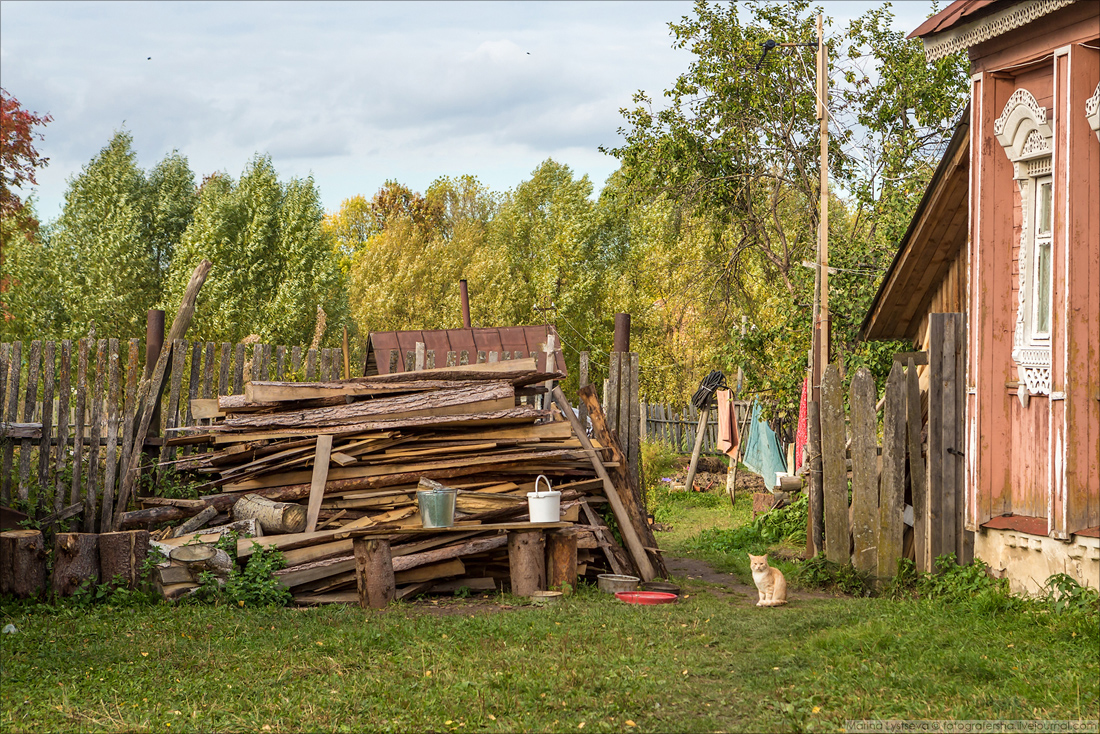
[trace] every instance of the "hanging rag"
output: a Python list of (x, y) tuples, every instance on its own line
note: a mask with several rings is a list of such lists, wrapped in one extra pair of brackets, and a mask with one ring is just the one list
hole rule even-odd
[(771, 488), (776, 485), (776, 473), (787, 471), (784, 457), (775, 433), (761, 417), (761, 405), (754, 402), (752, 412), (752, 418), (741, 463), (751, 471), (761, 476), (764, 480), (766, 487)]
[(736, 457), (740, 441), (736, 416), (736, 405), (731, 391), (727, 389), (717, 391), (718, 405), (717, 409), (718, 431), (717, 447), (721, 451), (731, 457)]
[(804, 380), (801, 394), (798, 420), (795, 439), (795, 445), (794, 470), (797, 471), (803, 464), (803, 452), (808, 441), (808, 388), (809, 380), (807, 376)]

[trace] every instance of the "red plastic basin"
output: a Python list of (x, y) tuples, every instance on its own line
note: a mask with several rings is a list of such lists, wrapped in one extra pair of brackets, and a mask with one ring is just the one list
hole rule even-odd
[(625, 592), (618, 592), (614, 595), (619, 599), (627, 603), (647, 605), (666, 604), (675, 602), (678, 597), (673, 593), (649, 591), (627, 591)]

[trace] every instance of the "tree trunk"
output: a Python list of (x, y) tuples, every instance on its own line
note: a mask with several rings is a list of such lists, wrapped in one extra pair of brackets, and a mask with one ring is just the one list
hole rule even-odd
[(46, 555), (43, 534), (37, 530), (13, 530), (0, 533), (0, 594), (12, 594), (19, 598), (37, 597), (44, 591), (46, 584)]
[(106, 582), (113, 582), (116, 577), (120, 577), (128, 588), (133, 589), (143, 582), (142, 570), (150, 549), (150, 533), (145, 530), (136, 530), (132, 531), (104, 533), (99, 536), (99, 561), (101, 578)]
[(88, 579), (94, 584), (100, 580), (99, 536), (91, 533), (57, 533), (54, 542), (54, 559), (51, 588), (54, 593), (60, 596), (72, 596)]
[(307, 508), (299, 504), (292, 503), (276, 502), (256, 494), (246, 494), (233, 505), (232, 512), (234, 520), (256, 519), (265, 534), (285, 534), (302, 532), (305, 528), (307, 516)]
[(545, 541), (543, 531), (508, 531), (508, 546), (511, 589), (514, 595), (528, 597), (536, 591), (546, 590), (546, 568)]
[(548, 532), (546, 540), (547, 546), (546, 555), (547, 581), (550, 589), (563, 591), (567, 595), (576, 587), (578, 558), (577, 549), (577, 536), (572, 530)]
[(385, 539), (367, 538), (356, 538), (353, 543), (359, 603), (362, 608), (384, 608), (394, 599), (396, 584), (389, 541)]

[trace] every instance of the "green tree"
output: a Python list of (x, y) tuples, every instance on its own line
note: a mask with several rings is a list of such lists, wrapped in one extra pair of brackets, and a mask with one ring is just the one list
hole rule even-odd
[(342, 278), (332, 242), (321, 227), (324, 216), (312, 178), (281, 184), (269, 156), (257, 156), (247, 165), (238, 182), (221, 173), (210, 176), (202, 183), (194, 216), (175, 251), (170, 269), (166, 298), (168, 311), (176, 310), (194, 267), (205, 257), (215, 265), (205, 284), (193, 320), (192, 332), (203, 339), (237, 341), (253, 333), (270, 343), (309, 344), (318, 304), (328, 315), (325, 341), (331, 344), (347, 312)]
[[(773, 53), (761, 61), (761, 46), (766, 39), (798, 43), (815, 42), (816, 28), (806, 0), (787, 3), (719, 6), (697, 1), (693, 15), (671, 25), (674, 47), (691, 49), (695, 59), (665, 94), (665, 106), (655, 111), (652, 100), (640, 92), (625, 116), (624, 144), (606, 151), (621, 159), (625, 188), (637, 203), (661, 202), (671, 209), (671, 228), (696, 242), (695, 255), (680, 260), (677, 267), (690, 273), (698, 313), (684, 316), (722, 322), (728, 346), (712, 365), (732, 372), (737, 363), (750, 363), (749, 388), (767, 393), (789, 409), (796, 402), (808, 351), (814, 274), (800, 264), (813, 256), (818, 216), (818, 146), (812, 51), (800, 47)], [(920, 44), (889, 30), (889, 6), (868, 13), (844, 31), (825, 24), (832, 65), (830, 172), (838, 196), (830, 201), (830, 260), (848, 272), (831, 281), (830, 309), (838, 358), (857, 360), (854, 334), (896, 244), (894, 225), (880, 235), (874, 224), (885, 216), (902, 222), (917, 202), (911, 194), (950, 133), (950, 122), (965, 100), (965, 72), (957, 60), (925, 64)], [(750, 320), (745, 339), (740, 338), (740, 315)], [(893, 178), (908, 182), (891, 189)]]

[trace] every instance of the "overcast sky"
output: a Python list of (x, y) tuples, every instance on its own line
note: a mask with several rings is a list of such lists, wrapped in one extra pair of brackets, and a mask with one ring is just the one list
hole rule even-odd
[[(328, 211), (355, 194), (371, 195), (389, 178), (422, 192), (438, 176), (472, 174), (498, 192), (515, 187), (549, 156), (590, 177), (598, 189), (618, 164), (596, 147), (617, 144), (622, 109), (639, 88), (657, 98), (690, 63), (690, 52), (672, 49), (668, 23), (691, 13), (690, 2), (272, 3), (12, 2), (0, 1), (0, 84), (27, 109), (54, 116), (38, 148), (51, 162), (38, 176), (38, 213), (46, 221), (59, 215), (66, 184), (123, 126), (132, 133), (140, 165), (148, 170), (174, 148), (186, 155), (197, 178), (218, 170), (237, 177), (254, 153), (270, 153), (280, 178), (313, 175)], [(895, 2), (896, 27), (909, 32), (929, 14), (929, 2)], [(878, 3), (825, 1), (825, 13), (841, 23)]]

